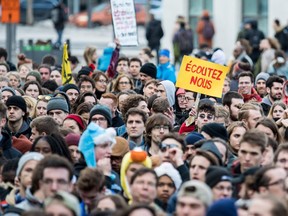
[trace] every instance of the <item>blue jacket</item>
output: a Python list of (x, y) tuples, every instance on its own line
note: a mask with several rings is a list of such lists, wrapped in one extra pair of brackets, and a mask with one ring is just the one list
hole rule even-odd
[(98, 67), (97, 69), (102, 71), (105, 72), (106, 72), (107, 69), (109, 65), (112, 55), (112, 53), (114, 49), (111, 47), (106, 47), (103, 51), (103, 55), (99, 57), (98, 62)]
[(164, 64), (159, 64), (157, 67), (157, 79), (164, 80), (169, 80), (174, 83), (176, 82), (175, 68), (174, 67), (174, 66), (168, 62)]

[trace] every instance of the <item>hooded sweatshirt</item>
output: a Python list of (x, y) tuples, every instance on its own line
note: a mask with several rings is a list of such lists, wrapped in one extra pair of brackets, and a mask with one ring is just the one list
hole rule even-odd
[(176, 89), (174, 84), (172, 84), (174, 83), (168, 80), (164, 80), (159, 83), (163, 85), (166, 92), (167, 99), (169, 103), (170, 107), (173, 107), (175, 103), (175, 93)]

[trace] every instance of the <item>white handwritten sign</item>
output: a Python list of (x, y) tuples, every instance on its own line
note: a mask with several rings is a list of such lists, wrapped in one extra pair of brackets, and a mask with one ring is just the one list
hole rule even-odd
[(138, 46), (138, 36), (136, 19), (134, 1), (132, 0), (110, 0), (112, 17), (113, 21), (113, 25), (115, 36), (115, 38), (119, 39), (121, 46)]

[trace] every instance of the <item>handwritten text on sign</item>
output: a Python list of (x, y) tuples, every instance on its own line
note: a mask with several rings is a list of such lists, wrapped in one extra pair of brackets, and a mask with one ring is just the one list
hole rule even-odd
[(188, 56), (184, 56), (181, 65), (180, 71), (177, 79), (176, 86), (189, 90), (203, 94), (216, 97), (222, 97), (222, 90), (225, 78), (229, 68), (221, 65)]
[(138, 44), (138, 39), (137, 28), (135, 12), (134, 1), (132, 0), (111, 0), (111, 5), (113, 24), (115, 35), (116, 38), (119, 39), (121, 45), (124, 46), (137, 46)]

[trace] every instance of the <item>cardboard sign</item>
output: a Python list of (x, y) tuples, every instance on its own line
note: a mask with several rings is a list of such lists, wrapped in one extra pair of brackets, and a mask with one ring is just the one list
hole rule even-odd
[(229, 69), (228, 67), (217, 64), (196, 58), (188, 56), (184, 56), (181, 65), (176, 84), (176, 86), (182, 88), (203, 94), (216, 97), (222, 97), (222, 91), (224, 80)]
[(138, 46), (138, 36), (136, 18), (134, 2), (133, 0), (112, 0), (110, 1), (111, 7), (111, 11), (112, 15), (113, 25), (115, 37), (116, 38), (120, 41), (121, 46)]
[(1, 22), (4, 23), (19, 23), (20, 19), (20, 0), (2, 0), (1, 3), (2, 1), (1, 7), (2, 5), (2, 13)]

